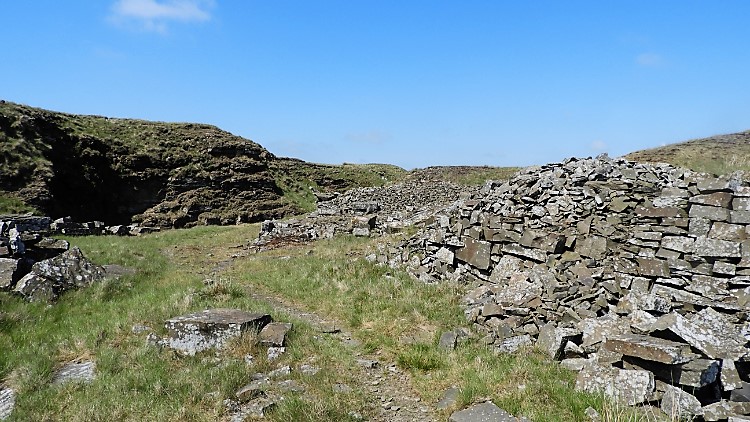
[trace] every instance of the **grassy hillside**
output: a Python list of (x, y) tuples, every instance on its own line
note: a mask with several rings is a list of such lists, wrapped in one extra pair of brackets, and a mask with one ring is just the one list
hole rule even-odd
[(710, 173), (718, 175), (730, 173), (737, 170), (750, 171), (750, 131), (693, 140), (635, 152), (629, 154), (624, 157), (632, 161), (651, 162), (663, 162), (678, 166), (685, 167), (696, 171)]
[[(456, 405), (436, 414), (443, 421), (453, 410), (488, 397), (512, 414), (527, 416), (535, 421), (588, 421), (583, 410), (592, 405), (610, 421), (643, 421), (597, 397), (573, 391), (574, 375), (534, 350), (514, 355), (496, 355), (475, 337), (452, 351), (438, 349), (438, 338), (443, 331), (466, 325), (459, 286), (448, 284), (428, 285), (415, 281), (405, 273), (370, 263), (362, 258), (379, 240), (347, 237), (259, 253), (242, 247), (259, 232), (256, 224), (231, 227), (203, 227), (169, 231), (137, 238), (91, 237), (69, 239), (98, 263), (115, 263), (135, 269), (135, 274), (65, 295), (57, 305), (29, 304), (0, 291), (0, 382), (18, 391), (17, 408), (10, 420), (163, 421), (226, 421), (227, 413), (222, 402), (250, 380), (251, 375), (288, 364), (293, 370), (291, 378), (306, 388), (304, 393), (289, 392), (268, 419), (272, 421), (304, 421), (359, 420), (352, 415), (361, 414), (365, 420), (376, 420), (383, 393), (398, 398), (398, 393), (384, 391), (386, 379), (364, 379), (357, 359), (378, 359), (387, 374), (389, 365), (408, 374), (410, 381), (396, 375), (404, 392), (417, 395), (423, 405), (433, 408), (446, 388), (454, 385), (461, 390)], [(239, 339), (222, 352), (205, 351), (193, 357), (181, 357), (170, 351), (146, 344), (146, 332), (133, 331), (133, 326), (148, 326), (158, 335), (165, 335), (164, 319), (214, 306), (272, 313), (274, 319), (294, 323), (287, 352), (279, 361), (269, 362), (251, 336)], [(90, 384), (49, 385), (54, 370), (65, 362), (95, 360), (98, 378)], [(353, 342), (320, 332), (308, 318), (315, 314), (352, 334)], [(296, 370), (305, 363), (321, 368), (318, 374), (306, 377)], [(352, 393), (336, 393), (334, 386), (344, 383), (352, 387)], [(257, 357), (251, 365), (243, 360), (247, 353)], [(290, 314), (289, 307), (302, 311)], [(278, 302), (289, 306), (280, 310)], [(259, 299), (259, 294), (274, 300)]]

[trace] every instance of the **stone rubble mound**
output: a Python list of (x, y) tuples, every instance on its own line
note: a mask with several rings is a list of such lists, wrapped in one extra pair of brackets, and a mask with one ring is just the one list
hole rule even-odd
[(49, 217), (21, 216), (0, 216), (0, 291), (12, 291), (30, 301), (54, 302), (65, 291), (88, 286), (103, 279), (105, 275), (105, 270), (89, 261), (78, 248), (70, 248), (68, 241), (45, 237), (53, 232), (50, 227), (54, 224)]
[(642, 164), (602, 156), (528, 168), (506, 183), (489, 182), (480, 192), (437, 213), (423, 230), (399, 246), (387, 248), (377, 260), (395, 265), (404, 263), (415, 276), (427, 282), (447, 280), (469, 284), (465, 313), (485, 342), (503, 353), (535, 344), (578, 374), (578, 389), (603, 393), (625, 403), (659, 405), (667, 413), (685, 419), (698, 415), (708, 422), (750, 414), (750, 317), (750, 189), (739, 174), (718, 178), (663, 164)]
[(321, 238), (330, 238), (339, 233), (350, 233), (356, 236), (368, 236), (401, 231), (406, 227), (425, 221), (437, 211), (458, 199), (462, 196), (466, 197), (478, 191), (480, 187), (461, 186), (450, 182), (430, 180), (419, 180), (411, 182), (389, 185), (381, 187), (371, 187), (352, 189), (340, 195), (320, 200), (315, 211), (302, 218), (283, 221), (265, 221), (262, 225), (259, 237), (254, 243), (255, 248), (265, 248), (280, 244), (305, 242)]

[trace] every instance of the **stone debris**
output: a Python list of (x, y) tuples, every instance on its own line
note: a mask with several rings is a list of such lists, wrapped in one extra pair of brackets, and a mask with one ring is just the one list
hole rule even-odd
[(16, 393), (13, 389), (1, 386), (0, 387), (0, 420), (4, 420), (10, 417), (12, 413), (15, 406)]
[(437, 409), (442, 410), (448, 409), (456, 405), (458, 402), (460, 391), (457, 387), (449, 387), (443, 394), (436, 406)]
[(307, 242), (322, 238), (330, 238), (337, 234), (348, 233), (357, 236), (369, 236), (402, 231), (405, 227), (424, 222), (433, 216), (436, 211), (478, 190), (478, 188), (457, 185), (449, 182), (429, 180), (418, 180), (380, 187), (356, 188), (328, 200), (318, 202), (316, 211), (303, 218), (282, 221), (270, 220), (263, 222), (258, 239), (251, 245), (259, 250), (271, 248), (281, 245)]
[(52, 384), (60, 385), (74, 382), (91, 383), (96, 377), (96, 364), (92, 361), (85, 361), (81, 362), (71, 362), (64, 365), (53, 374)]
[(524, 418), (519, 419), (515, 417), (498, 407), (490, 401), (474, 405), (466, 409), (454, 413), (449, 417), (449, 422), (486, 422), (490, 421), (497, 422), (519, 422), (527, 420)]
[(24, 297), (27, 301), (38, 302), (55, 302), (65, 291), (77, 289), (89, 286), (104, 279), (105, 271), (103, 267), (94, 264), (83, 256), (79, 248), (75, 247), (55, 257), (40, 261), (33, 264), (29, 273), (22, 277), (16, 284), (13, 291)]
[(603, 157), (577, 159), (524, 169), (508, 182), (488, 182), (480, 191), (451, 203), (427, 219), (416, 234), (397, 245), (381, 247), (371, 258), (374, 262), (405, 267), (414, 277), (428, 283), (447, 281), (466, 285), (465, 315), (483, 341), (503, 353), (534, 344), (569, 367), (580, 369), (578, 388), (602, 392), (631, 404), (643, 403), (660, 404), (667, 393), (669, 410), (679, 406), (697, 416), (705, 412), (692, 405), (685, 407), (684, 397), (665, 387), (669, 385), (694, 396), (704, 408), (726, 398), (745, 381), (750, 381), (750, 347), (750, 188), (739, 173), (717, 178), (664, 164), (637, 163)]
[(259, 333), (259, 340), (262, 345), (277, 347), (281, 347), (285, 346), (287, 334), (293, 327), (291, 323), (271, 322), (264, 326)]
[(260, 330), (272, 321), (271, 316), (267, 314), (246, 312), (241, 310), (220, 308), (202, 311), (170, 319), (165, 322), (165, 327), (168, 332), (168, 337), (162, 340), (162, 344), (181, 353), (188, 355), (194, 355), (199, 352), (212, 348), (221, 348), (231, 339), (251, 330)]

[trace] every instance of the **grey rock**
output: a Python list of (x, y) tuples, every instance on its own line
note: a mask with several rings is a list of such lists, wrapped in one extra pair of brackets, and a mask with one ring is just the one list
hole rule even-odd
[(457, 250), (455, 254), (456, 259), (467, 263), (481, 269), (485, 269), (489, 268), (490, 262), (491, 245), (489, 242), (474, 240), (465, 236), (463, 239), (465, 246)]
[(85, 361), (83, 362), (72, 362), (64, 365), (53, 373), (52, 384), (66, 384), (72, 382), (92, 383), (96, 376), (96, 364), (92, 361)]
[(449, 387), (443, 394), (436, 406), (436, 408), (440, 410), (444, 410), (455, 406), (458, 402), (460, 391), (457, 387)]
[(240, 310), (219, 308), (202, 311), (170, 319), (164, 323), (169, 335), (165, 342), (167, 346), (184, 354), (191, 355), (212, 348), (221, 348), (231, 339), (238, 336), (247, 331), (260, 329), (272, 321), (271, 315), (259, 313), (252, 313)]
[(286, 352), (286, 347), (269, 347), (267, 350), (267, 358), (270, 362), (277, 359)]
[(692, 421), (696, 415), (703, 414), (700, 401), (693, 395), (679, 388), (668, 385), (665, 385), (666, 390), (663, 395), (661, 403), (661, 408), (665, 413), (673, 418), (672, 420), (687, 421)]
[(438, 347), (444, 350), (454, 350), (457, 344), (458, 336), (455, 331), (447, 331), (442, 334), (439, 340)]
[(691, 353), (689, 345), (681, 343), (643, 335), (629, 334), (631, 335), (620, 335), (608, 337), (603, 344), (602, 347), (607, 350), (629, 356), (633, 356), (652, 361), (668, 364), (675, 364), (686, 363), (695, 357)]
[(105, 275), (104, 269), (88, 260), (78, 248), (74, 247), (56, 257), (38, 262), (33, 265), (31, 271), (17, 282), (14, 291), (20, 294), (28, 301), (51, 302), (55, 300), (66, 291), (86, 287), (103, 279)]
[(20, 259), (8, 258), (0, 258), (0, 291), (4, 290), (8, 290), (14, 287), (16, 281), (18, 277), (19, 263)]
[(287, 334), (293, 327), (291, 323), (270, 322), (263, 327), (260, 332), (258, 338), (261, 345), (279, 347), (285, 346)]
[(10, 417), (15, 407), (16, 394), (14, 390), (6, 387), (0, 386), (0, 420), (4, 420)]
[(258, 379), (253, 381), (237, 390), (235, 397), (241, 402), (246, 402), (251, 400), (257, 397), (265, 396), (265, 392), (270, 386), (268, 379)]
[(491, 402), (487, 402), (483, 403), (477, 404), (466, 409), (453, 413), (449, 418), (449, 422), (515, 422), (519, 420), (514, 417)]
[(629, 370), (595, 364), (588, 364), (580, 371), (577, 377), (575, 386), (577, 390), (593, 393), (600, 393), (618, 402), (630, 405), (646, 402), (655, 388), (655, 381), (652, 373), (644, 370)]

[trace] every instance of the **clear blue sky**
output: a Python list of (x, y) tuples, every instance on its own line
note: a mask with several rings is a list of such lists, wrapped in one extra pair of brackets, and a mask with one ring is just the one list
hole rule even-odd
[(260, 143), (275, 154), (323, 163), (384, 162), (411, 168), (432, 165), (530, 165), (607, 152), (612, 156), (688, 139), (750, 129), (750, 0), (665, 1), (371, 0), (49, 0), (7, 1), (0, 8), (0, 37), (3, 41), (0, 71), (0, 99), (66, 112), (167, 121), (207, 122)]

